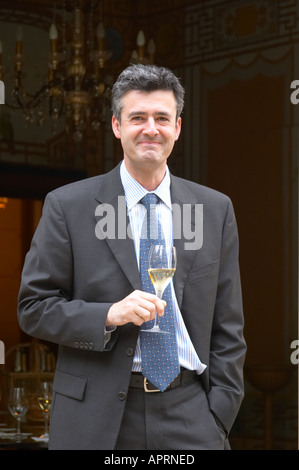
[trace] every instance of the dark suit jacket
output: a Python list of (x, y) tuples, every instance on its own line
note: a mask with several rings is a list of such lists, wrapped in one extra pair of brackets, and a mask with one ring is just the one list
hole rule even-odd
[[(50, 448), (71, 449), (113, 449), (115, 444), (122, 419), (139, 328), (132, 324), (119, 327), (112, 333), (110, 341), (104, 347), (104, 331), (106, 315), (110, 306), (141, 286), (133, 242), (129, 237), (99, 237), (98, 216), (103, 207), (114, 207), (116, 218), (115, 231), (118, 235), (118, 223), (122, 223), (124, 214), (118, 214), (119, 196), (124, 195), (118, 166), (109, 173), (62, 187), (48, 194), (41, 219), (25, 261), (19, 297), (18, 316), (21, 328), (29, 335), (59, 344), (59, 351), (54, 383), (55, 394), (52, 407)], [(195, 251), (186, 249), (184, 234), (175, 240), (178, 262), (174, 283), (178, 303), (191, 339), (202, 362), (207, 365), (203, 378), (211, 410), (221, 421), (227, 432), (231, 429), (243, 397), (243, 377), (242, 372), (246, 346), (243, 337), (243, 315), (238, 260), (238, 236), (231, 200), (221, 193), (171, 175), (171, 202), (182, 208), (184, 204), (191, 204), (193, 225), (197, 204), (203, 204), (203, 246)], [(183, 224), (178, 210), (174, 222), (174, 231)]]

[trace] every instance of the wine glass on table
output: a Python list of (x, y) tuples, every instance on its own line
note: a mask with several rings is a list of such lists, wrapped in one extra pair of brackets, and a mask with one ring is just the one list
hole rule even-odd
[[(164, 245), (153, 245), (150, 247), (149, 258), (149, 266), (148, 270), (149, 276), (154, 287), (156, 295), (161, 299), (166, 288), (174, 275), (176, 268), (176, 264), (177, 260), (176, 255), (176, 251), (175, 247), (171, 247), (168, 251)], [(159, 316), (160, 315), (156, 314), (155, 322), (152, 328), (141, 330), (148, 333), (152, 332), (168, 334), (169, 332), (160, 329), (159, 324)]]
[(0, 427), (4, 427), (5, 425), (4, 421), (3, 423), (1, 417), (3, 413), (2, 408), (3, 393), (3, 389), (1, 381), (1, 378), (0, 381)]
[(23, 417), (25, 417), (29, 407), (29, 400), (24, 387), (13, 387), (10, 391), (8, 401), (8, 406), (9, 410), (12, 415), (17, 421), (17, 431), (14, 437), (17, 442), (27, 438), (27, 435), (21, 434), (21, 421)]
[(49, 438), (49, 420), (52, 401), (52, 382), (50, 381), (43, 381), (39, 384), (37, 396), (39, 405), (44, 414), (45, 424), (44, 434), (42, 434), (39, 438), (42, 440), (47, 441)]

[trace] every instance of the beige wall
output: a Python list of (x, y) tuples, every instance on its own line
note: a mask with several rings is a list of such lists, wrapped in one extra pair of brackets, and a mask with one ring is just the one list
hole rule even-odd
[(0, 210), (0, 338), (5, 344), (6, 351), (12, 346), (21, 341), (21, 332), (17, 320), (17, 298), (20, 285), (21, 272), (25, 254), (27, 250), (34, 230), (40, 217), (42, 201), (34, 201), (9, 198), (5, 208)]

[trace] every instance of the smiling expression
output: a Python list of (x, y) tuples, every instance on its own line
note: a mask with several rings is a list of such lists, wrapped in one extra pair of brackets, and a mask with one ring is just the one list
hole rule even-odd
[(121, 123), (113, 115), (112, 122), (112, 126), (115, 136), (120, 139), (124, 153), (124, 158), (128, 171), (134, 176), (135, 171), (152, 171), (159, 170), (165, 172), (166, 163), (176, 141), (180, 135), (181, 125), (181, 118), (176, 119), (176, 101), (173, 92), (161, 90), (151, 92), (135, 91), (136, 90), (127, 92), (122, 99)]

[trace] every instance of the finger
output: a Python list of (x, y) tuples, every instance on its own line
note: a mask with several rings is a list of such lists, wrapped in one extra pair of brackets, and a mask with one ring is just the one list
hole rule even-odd
[(155, 319), (156, 317), (156, 310), (155, 308), (151, 309), (143, 308), (143, 307), (139, 305), (134, 310), (130, 315), (130, 322), (131, 322), (139, 326), (147, 322)]
[(132, 314), (132, 318), (131, 318), (130, 322), (138, 326), (140, 326), (144, 323), (145, 323), (144, 319), (140, 316), (137, 314)]
[(164, 314), (164, 310), (166, 305), (167, 305), (166, 301), (162, 300), (158, 297), (154, 300), (156, 311), (159, 316), (163, 316)]
[(137, 306), (136, 307), (134, 313), (135, 314), (137, 315), (145, 322), (155, 319), (156, 315), (156, 308), (154, 303), (145, 301), (145, 302)]
[(159, 314), (160, 315), (164, 313), (164, 309), (167, 304), (164, 300), (160, 299), (159, 297), (154, 294), (142, 291), (139, 291), (139, 293), (140, 297), (145, 299), (155, 304), (155, 307)]
[(140, 303), (141, 306), (149, 310), (151, 314), (151, 319), (153, 319), (156, 315), (157, 314), (161, 317), (164, 313), (164, 309), (166, 305), (166, 302), (158, 297), (154, 295), (150, 296), (150, 300), (144, 299), (141, 300)]

